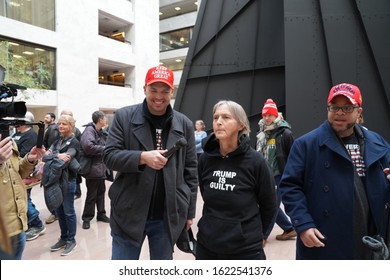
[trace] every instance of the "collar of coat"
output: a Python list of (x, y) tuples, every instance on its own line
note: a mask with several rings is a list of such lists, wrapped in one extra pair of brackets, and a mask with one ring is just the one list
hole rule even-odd
[[(363, 155), (367, 169), (371, 165), (383, 157), (389, 148), (386, 144), (383, 138), (377, 134), (365, 129), (362, 129), (361, 126), (356, 124), (355, 127), (355, 132), (357, 137), (362, 137), (364, 141), (364, 151), (365, 151)], [(330, 124), (327, 120), (318, 128), (317, 133), (319, 147), (325, 145), (330, 149), (344, 157), (349, 160), (350, 160), (346, 154), (337, 137), (330, 125)]]

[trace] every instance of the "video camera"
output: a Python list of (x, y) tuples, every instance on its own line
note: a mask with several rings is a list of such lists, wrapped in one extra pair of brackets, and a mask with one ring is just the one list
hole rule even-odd
[(24, 118), (27, 110), (26, 107), (25, 102), (23, 101), (14, 102), (13, 99), (17, 94), (17, 89), (26, 89), (26, 87), (21, 86), (13, 84), (7, 84), (3, 83), (5, 75), (5, 68), (0, 65), (0, 101), (5, 98), (12, 97), (12, 102), (0, 102), (0, 119), (5, 117)]
[[(39, 127), (38, 132), (38, 138), (36, 146), (41, 149), (42, 145), (44, 132), (44, 123), (41, 121), (37, 123), (29, 122), (24, 120), (27, 110), (26, 106), (24, 101), (14, 101), (14, 97), (17, 96), (17, 90), (20, 89), (22, 90), (27, 89), (26, 87), (14, 84), (7, 83), (3, 83), (5, 75), (6, 69), (0, 65), (0, 126), (1, 140), (9, 136), (9, 126), (33, 125), (37, 125)], [(11, 97), (12, 98), (11, 102), (3, 102), (2, 99)]]

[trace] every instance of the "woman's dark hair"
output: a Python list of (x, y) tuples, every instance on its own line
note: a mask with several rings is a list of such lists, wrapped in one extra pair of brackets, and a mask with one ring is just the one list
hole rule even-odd
[(105, 116), (105, 114), (101, 111), (95, 111), (94, 113), (93, 111), (92, 118), (93, 123), (95, 123), (96, 124), (99, 120), (104, 118)]

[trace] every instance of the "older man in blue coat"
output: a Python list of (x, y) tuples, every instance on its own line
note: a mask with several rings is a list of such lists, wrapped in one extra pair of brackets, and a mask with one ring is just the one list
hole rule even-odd
[(372, 253), (362, 242), (362, 236), (381, 234), (385, 239), (389, 228), (388, 214), (390, 202), (390, 183), (385, 173), (388, 169), (390, 160), (390, 146), (381, 136), (358, 125), (356, 121), (362, 112), (362, 98), (358, 86), (343, 83), (335, 86), (331, 90), (328, 97), (328, 120), (316, 129), (297, 139), (293, 144), (286, 167), (279, 186), (282, 194), (282, 199), (286, 210), (298, 234), (296, 255), (296, 259), (312, 259), (316, 260), (325, 259), (372, 259)]

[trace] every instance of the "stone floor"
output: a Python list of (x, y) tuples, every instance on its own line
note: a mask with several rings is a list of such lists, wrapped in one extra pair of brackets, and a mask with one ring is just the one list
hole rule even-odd
[[(23, 260), (62, 260), (66, 259), (73, 260), (109, 260), (111, 257), (111, 240), (109, 224), (98, 222), (93, 218), (90, 229), (86, 230), (82, 229), (82, 225), (81, 214), (83, 209), (86, 192), (84, 181), (81, 186), (82, 190), (82, 197), (74, 201), (78, 220), (78, 225), (76, 239), (78, 246), (73, 253), (65, 257), (59, 255), (61, 251), (54, 252), (50, 252), (49, 247), (55, 243), (59, 237), (60, 233), (58, 222), (47, 225), (45, 234), (32, 241), (28, 241), (23, 256)], [(265, 248), (267, 259), (272, 260), (293, 260), (295, 257), (295, 240), (279, 241), (275, 240), (275, 235), (283, 232), (276, 224)], [(43, 189), (36, 185), (32, 191), (32, 199), (37, 208), (40, 212), (40, 218), (44, 221), (50, 214), (45, 205), (43, 193)], [(175, 247), (174, 259), (179, 260), (193, 260), (194, 258), (191, 254), (183, 253)], [(195, 235), (197, 231), (197, 222), (200, 216), (202, 207), (202, 200), (199, 195), (197, 207), (197, 216), (194, 222), (193, 229)], [(145, 260), (149, 259), (147, 242), (145, 242), (141, 254), (141, 259)], [(106, 200), (106, 208), (108, 215), (110, 207), (108, 197)], [(111, 183), (107, 181), (107, 191)]]

